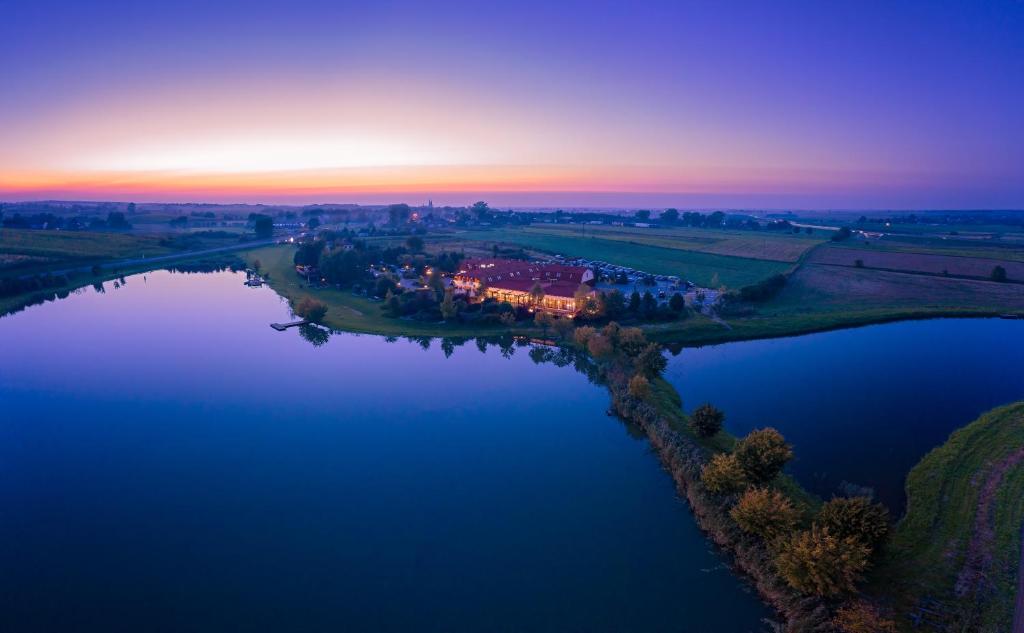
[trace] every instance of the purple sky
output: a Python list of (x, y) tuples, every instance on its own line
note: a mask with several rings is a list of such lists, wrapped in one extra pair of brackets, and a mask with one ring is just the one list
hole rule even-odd
[(518, 2), (495, 7), (477, 3), (376, 2), (372, 3), (94, 3), (8, 2), (0, 22), (0, 199), (64, 198), (239, 201), (372, 201), (431, 198), (440, 203), (463, 203), (482, 196), (499, 204), (845, 208), (1022, 208), (1024, 200), (1024, 2), (586, 3)]

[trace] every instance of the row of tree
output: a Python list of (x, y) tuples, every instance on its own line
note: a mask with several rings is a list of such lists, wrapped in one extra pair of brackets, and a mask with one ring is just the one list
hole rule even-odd
[[(732, 501), (729, 515), (738, 528), (765, 544), (781, 577), (793, 588), (800, 592), (830, 599), (847, 598), (856, 594), (858, 585), (889, 534), (890, 524), (887, 508), (864, 497), (837, 497), (827, 502), (813, 515), (797, 507), (778, 485), (777, 478), (793, 456), (792, 448), (777, 430), (771, 427), (753, 431), (738, 441), (730, 452), (716, 454), (702, 469), (701, 482), (708, 491)], [(835, 624), (842, 631), (895, 631), (894, 624), (871, 605), (861, 600), (846, 600), (837, 613)], [(722, 428), (724, 413), (706, 403), (695, 410), (690, 418), (690, 428), (696, 435), (707, 438), (716, 435)]]

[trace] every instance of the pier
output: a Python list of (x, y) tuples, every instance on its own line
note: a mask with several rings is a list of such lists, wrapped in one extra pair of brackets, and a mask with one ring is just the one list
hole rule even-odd
[(286, 323), (271, 323), (270, 326), (274, 329), (278, 331), (284, 331), (289, 328), (304, 325), (308, 323), (305, 319)]

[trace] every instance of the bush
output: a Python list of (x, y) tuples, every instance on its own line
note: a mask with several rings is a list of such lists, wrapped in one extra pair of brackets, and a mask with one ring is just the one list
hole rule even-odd
[(872, 504), (869, 498), (861, 496), (849, 498), (841, 497), (835, 498), (824, 504), (816, 520), (818, 524), (829, 529), (831, 533), (839, 537), (853, 537), (872, 548), (877, 548), (887, 537), (889, 530), (889, 517), (887, 509), (881, 504)]
[(576, 329), (574, 333), (574, 341), (581, 346), (587, 346), (589, 340), (596, 332), (595, 328), (590, 326), (584, 326)]
[(637, 371), (647, 376), (652, 378), (661, 374), (667, 366), (667, 359), (665, 358), (659, 345), (655, 343), (650, 343), (644, 347), (634, 360), (634, 364)]
[(598, 333), (594, 333), (587, 339), (587, 349), (591, 356), (595, 358), (603, 358), (609, 356), (613, 351), (612, 343), (603, 335)]
[(639, 400), (649, 400), (651, 393), (650, 384), (646, 377), (641, 374), (635, 374), (630, 380), (628, 384), (628, 391), (631, 396)]
[(1002, 266), (998, 265), (993, 268), (991, 275), (991, 280), (998, 282), (1003, 282), (1007, 281), (1007, 274), (1006, 269)]
[(312, 323), (320, 323), (325, 316), (328, 309), (325, 303), (311, 297), (304, 297), (297, 305), (295, 309), (295, 314)]
[(737, 443), (734, 453), (746, 477), (751, 483), (760, 484), (765, 484), (774, 479), (793, 455), (791, 448), (785, 441), (784, 437), (775, 429), (770, 427), (753, 431)]
[(689, 425), (692, 431), (697, 435), (701, 437), (711, 437), (717, 434), (722, 428), (725, 417), (724, 413), (707, 402), (698, 407), (691, 415)]
[(785, 540), (775, 562), (780, 573), (790, 586), (804, 593), (825, 597), (832, 597), (845, 593), (853, 592), (868, 564), (869, 548), (853, 537), (841, 538), (831, 534), (828, 528), (815, 525), (811, 530), (798, 533)]
[(833, 622), (834, 626), (843, 633), (897, 633), (895, 622), (886, 618), (873, 606), (863, 601), (857, 601), (853, 603), (845, 605), (839, 608)]
[(640, 354), (647, 345), (647, 340), (641, 328), (635, 327), (622, 328), (618, 332), (618, 346), (627, 356), (634, 357)]
[(746, 477), (735, 456), (731, 454), (717, 454), (701, 470), (701, 480), (705, 487), (712, 493), (725, 495), (739, 492), (745, 488), (747, 484)]
[(746, 532), (755, 534), (769, 541), (788, 534), (797, 525), (799, 513), (781, 492), (764, 488), (753, 488), (747, 490), (730, 512), (730, 515), (740, 528)]

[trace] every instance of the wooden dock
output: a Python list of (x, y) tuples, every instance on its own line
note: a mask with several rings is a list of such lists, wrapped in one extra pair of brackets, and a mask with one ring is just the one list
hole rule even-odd
[(284, 331), (289, 328), (304, 325), (308, 323), (305, 319), (287, 323), (271, 323), (270, 326), (274, 329), (278, 331)]

